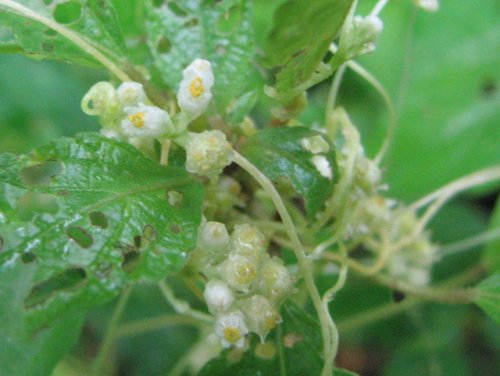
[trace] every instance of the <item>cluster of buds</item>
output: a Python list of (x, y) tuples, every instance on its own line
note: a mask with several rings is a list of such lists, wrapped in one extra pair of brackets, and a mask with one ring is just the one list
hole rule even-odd
[(245, 343), (245, 337), (249, 332), (257, 333), (263, 343), (268, 333), (282, 321), (278, 311), (280, 304), (291, 291), (293, 287), (293, 280), (287, 269), (279, 258), (269, 256), (266, 251), (266, 240), (264, 236), (255, 226), (244, 224), (235, 226), (233, 232), (229, 235), (224, 224), (217, 222), (204, 222), (200, 228), (198, 246), (191, 260), (191, 266), (208, 278), (204, 292), (204, 296), (209, 310), (215, 317), (215, 332), (219, 336), (224, 347), (236, 346), (243, 347)]
[(365, 17), (359, 16), (354, 16), (350, 24), (346, 25), (342, 31), (339, 43), (339, 51), (344, 55), (347, 60), (351, 59), (357, 56), (366, 54), (375, 51), (377, 40), (383, 29), (383, 22), (377, 15), (370, 15)]

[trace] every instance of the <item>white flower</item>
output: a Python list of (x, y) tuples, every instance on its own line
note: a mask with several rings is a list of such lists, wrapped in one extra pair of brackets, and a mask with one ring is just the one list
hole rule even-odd
[(188, 133), (189, 139), (186, 146), (186, 167), (187, 171), (204, 176), (213, 176), (221, 173), (224, 167), (231, 163), (231, 154), (232, 148), (225, 135), (216, 129), (211, 131), (205, 131), (201, 133)]
[(118, 87), (117, 92), (118, 98), (123, 107), (134, 107), (146, 102), (147, 98), (143, 88), (142, 84), (135, 82), (124, 82)]
[(265, 339), (265, 338), (270, 331), (278, 324), (282, 321), (281, 317), (277, 311), (267, 299), (261, 295), (254, 295), (251, 297), (246, 299), (241, 302), (241, 308), (245, 315), (249, 330), (259, 335), (263, 344)]
[(241, 225), (236, 225), (231, 236), (231, 250), (232, 254), (241, 255), (258, 263), (265, 250), (266, 240), (264, 234), (261, 233), (257, 227), (247, 224), (243, 224)]
[(81, 103), (81, 107), (83, 112), (88, 115), (94, 115), (99, 116), (100, 123), (105, 127), (113, 127), (119, 122), (119, 118), (123, 115), (123, 110), (121, 106), (115, 89), (109, 82), (98, 82), (90, 88), (88, 92), (84, 96)]
[(121, 122), (121, 127), (125, 135), (129, 137), (137, 137), (141, 138), (146, 137), (158, 137), (166, 134), (170, 134), (174, 133), (175, 128), (167, 112), (155, 106), (149, 106), (141, 104), (136, 107), (126, 107), (125, 111), (127, 115)]
[(279, 258), (269, 258), (264, 262), (260, 269), (260, 278), (258, 287), (263, 295), (272, 301), (279, 301), (292, 292), (293, 281), (287, 269)]
[(245, 343), (245, 339), (244, 337), (248, 332), (243, 313), (238, 310), (227, 314), (219, 316), (216, 321), (215, 328), (216, 334), (220, 337), (222, 345), (225, 347), (235, 346), (239, 348), (243, 347)]
[(221, 312), (227, 311), (231, 306), (234, 302), (235, 299), (232, 290), (223, 281), (217, 280), (212, 280), (207, 283), (205, 287), (204, 294), (205, 299), (210, 312), (214, 314)]
[(177, 96), (178, 103), (182, 111), (186, 113), (189, 117), (194, 118), (198, 117), (201, 113), (205, 111), (212, 97), (211, 91), (210, 91), (214, 83), (214, 78), (210, 62), (202, 59), (196, 59), (187, 67), (183, 70), (183, 80), (181, 81)]
[(316, 155), (311, 158), (311, 161), (314, 165), (319, 173), (323, 176), (331, 180), (332, 180), (333, 176), (332, 170), (330, 164), (330, 163), (325, 156), (320, 155)]
[(252, 259), (239, 255), (230, 253), (228, 258), (218, 266), (219, 274), (228, 284), (231, 287), (237, 291), (248, 292), (250, 287), (257, 277), (257, 270), (258, 264)]
[(414, 3), (419, 7), (429, 12), (434, 12), (438, 10), (439, 8), (439, 4), (438, 0), (414, 0)]

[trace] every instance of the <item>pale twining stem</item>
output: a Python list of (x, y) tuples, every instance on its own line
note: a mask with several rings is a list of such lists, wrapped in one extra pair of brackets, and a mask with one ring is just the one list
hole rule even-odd
[(500, 228), (492, 229), (471, 237), (449, 244), (443, 246), (436, 251), (437, 255), (443, 257), (455, 254), (466, 251), (482, 244), (488, 243), (495, 240), (500, 238)]
[(101, 345), (97, 356), (93, 366), (93, 374), (97, 376), (104, 374), (103, 369), (104, 363), (109, 353), (109, 351), (116, 336), (119, 321), (122, 315), (132, 289), (130, 286), (122, 294), (114, 310), (109, 324), (108, 325), (105, 336)]
[(121, 325), (116, 332), (115, 337), (120, 338), (120, 337), (131, 336), (151, 331), (163, 329), (169, 326), (182, 325), (188, 325), (195, 326), (199, 325), (199, 321), (182, 314), (171, 314), (135, 321)]
[(410, 207), (411, 210), (417, 210), (427, 205), (435, 200), (443, 197), (447, 200), (453, 196), (467, 189), (485, 184), (496, 180), (500, 180), (500, 164), (492, 167), (484, 169), (466, 176), (460, 178), (425, 196), (414, 203)]
[(61, 25), (54, 21), (39, 14), (22, 5), (10, 0), (0, 0), (0, 5), (4, 6), (26, 17), (41, 23), (52, 29), (68, 39), (87, 53), (92, 56), (110, 71), (121, 81), (131, 81), (128, 75), (121, 70), (115, 63), (86, 41), (77, 33)]
[(333, 366), (332, 362), (327, 362), (327, 359), (331, 358), (332, 340), (332, 335), (330, 323), (331, 319), (328, 310), (325, 310), (318, 291), (315, 285), (309, 259), (306, 256), (299, 238), (296, 232), (295, 227), (289, 214), (281, 197), (272, 183), (262, 172), (249, 161), (237, 152), (233, 150), (233, 161), (250, 174), (264, 189), (270, 196), (285, 226), (286, 232), (294, 246), (293, 249), (299, 264), (306, 286), (318, 315), (320, 321), (323, 340), (323, 346), (325, 362), (322, 372), (323, 376), (331, 375)]
[(177, 298), (172, 290), (165, 281), (160, 281), (158, 285), (162, 293), (166, 299), (171, 305), (177, 313), (184, 314), (189, 316), (201, 322), (209, 323), (209, 324), (213, 323), (213, 317), (203, 312), (198, 311), (193, 309), (186, 301), (181, 300)]
[[(326, 105), (325, 116), (325, 121), (327, 125), (327, 129), (329, 129), (329, 124), (330, 126), (332, 121), (331, 116), (335, 107), (336, 102), (341, 83), (346, 69), (346, 65), (344, 63), (337, 71), (334, 76), (328, 96)], [(335, 134), (335, 130), (332, 130), (331, 134)]]
[(370, 16), (379, 16), (377, 15), (381, 12), (388, 2), (388, 0), (379, 0), (372, 10), (370, 14)]
[(168, 161), (171, 143), (171, 141), (170, 139), (166, 139), (162, 141), (161, 146), (160, 164), (166, 166), (168, 165)]
[[(347, 251), (344, 244), (340, 243), (340, 247), (341, 255), (343, 258), (343, 262), (341, 263), (339, 275), (337, 280), (335, 284), (325, 292), (322, 299), (322, 303), (325, 310), (329, 312), (329, 304), (332, 300), (337, 292), (341, 290), (345, 284), (347, 278), (348, 270), (347, 255)], [(339, 336), (337, 327), (330, 315), (329, 318), (330, 327), (332, 334), (332, 346), (329, 358), (326, 359), (325, 362), (333, 363), (337, 353), (338, 349)]]
[(348, 61), (347, 66), (368, 82), (380, 95), (386, 106), (388, 113), (388, 125), (386, 135), (381, 147), (374, 160), (376, 164), (379, 164), (384, 157), (393, 139), (397, 122), (395, 106), (390, 96), (382, 84), (369, 72), (358, 63), (354, 61)]

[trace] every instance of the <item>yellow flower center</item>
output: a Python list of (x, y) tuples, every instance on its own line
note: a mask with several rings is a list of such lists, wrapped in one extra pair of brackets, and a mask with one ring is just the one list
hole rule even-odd
[(128, 116), (128, 118), (132, 123), (133, 126), (137, 128), (142, 128), (144, 125), (145, 112), (139, 112)]
[(241, 333), (239, 329), (235, 327), (229, 326), (224, 328), (224, 337), (228, 342), (233, 343), (237, 342), (241, 337)]
[(191, 82), (189, 88), (191, 95), (195, 98), (199, 97), (200, 96), (204, 93), (204, 86), (201, 78), (197, 76)]

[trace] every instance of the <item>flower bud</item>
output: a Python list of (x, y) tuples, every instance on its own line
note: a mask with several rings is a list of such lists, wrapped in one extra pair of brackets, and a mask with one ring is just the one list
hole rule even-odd
[(198, 235), (198, 248), (207, 253), (214, 264), (219, 262), (227, 256), (227, 250), (229, 243), (229, 235), (224, 224), (219, 222), (214, 222), (210, 221), (201, 225)]
[(260, 295), (255, 295), (246, 299), (241, 302), (241, 309), (245, 314), (247, 324), (250, 331), (259, 335), (262, 343), (263, 343), (268, 333), (278, 324), (282, 322), (281, 316), (269, 301), (264, 297)]
[(438, 0), (414, 0), (415, 5), (426, 11), (430, 12), (434, 12), (438, 10), (439, 8), (439, 4)]
[(223, 281), (217, 280), (212, 280), (207, 283), (205, 287), (204, 293), (204, 297), (207, 303), (208, 308), (211, 313), (215, 314), (226, 311), (231, 307), (235, 300), (234, 295), (231, 289)]
[(211, 131), (205, 131), (201, 133), (188, 133), (189, 139), (186, 146), (186, 167), (187, 171), (204, 176), (213, 176), (221, 173), (224, 167), (231, 163), (231, 153), (232, 149), (230, 143), (226, 140), (226, 136), (221, 132), (216, 129)]
[(220, 337), (222, 345), (225, 347), (235, 346), (239, 348), (243, 348), (245, 341), (244, 337), (248, 332), (243, 313), (238, 310), (227, 314), (219, 316), (216, 321), (215, 330), (216, 334)]
[(223, 263), (219, 265), (219, 275), (227, 282), (229, 286), (237, 291), (248, 292), (257, 275), (257, 270), (258, 264), (254, 260), (235, 254), (230, 253), (228, 258)]
[(260, 271), (260, 277), (258, 286), (258, 290), (267, 298), (274, 302), (278, 302), (291, 293), (293, 285), (293, 280), (287, 269), (279, 258), (268, 258), (262, 265)]
[(120, 102), (123, 107), (135, 107), (141, 104), (146, 103), (147, 99), (145, 92), (141, 83), (135, 82), (124, 82), (117, 88), (117, 95)]
[(375, 49), (377, 40), (383, 29), (383, 23), (380, 18), (374, 15), (370, 15), (366, 17), (356, 16), (353, 19), (350, 29), (341, 37), (340, 44), (340, 49), (346, 54), (346, 58), (348, 59), (371, 52)]
[(231, 235), (231, 252), (234, 254), (240, 255), (253, 260), (258, 264), (265, 251), (266, 240), (264, 234), (261, 233), (257, 227), (247, 224), (243, 224), (241, 225), (236, 225)]
[(88, 92), (84, 96), (81, 103), (81, 107), (83, 112), (88, 115), (96, 115), (100, 117), (100, 120), (103, 126), (107, 127), (112, 126), (114, 122), (122, 116), (123, 112), (116, 91), (112, 85), (108, 82), (99, 82), (92, 86)]
[(141, 104), (136, 107), (126, 107), (125, 111), (127, 115), (121, 122), (121, 127), (125, 135), (129, 137), (147, 137), (154, 138), (174, 133), (175, 128), (167, 112), (155, 106), (149, 106)]
[(191, 118), (195, 118), (205, 111), (212, 97), (211, 91), (214, 81), (211, 65), (209, 61), (201, 59), (196, 59), (187, 67), (183, 70), (183, 80), (181, 81), (177, 96), (179, 107)]

